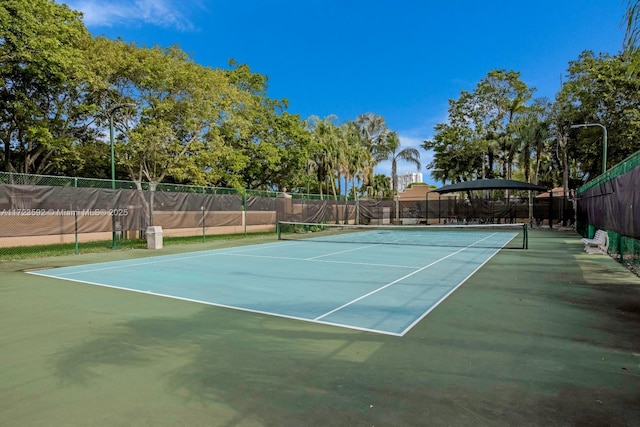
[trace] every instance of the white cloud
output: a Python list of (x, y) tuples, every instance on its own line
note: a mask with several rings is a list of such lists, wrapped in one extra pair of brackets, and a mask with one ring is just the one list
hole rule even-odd
[(400, 144), (401, 142), (400, 148), (409, 148), (407, 147), (415, 148), (421, 150), (423, 150), (421, 146), (424, 140), (423, 138), (408, 135), (398, 134), (399, 140), (400, 138)]
[(184, 7), (184, 2), (172, 0), (136, 0), (132, 2), (125, 0), (110, 1), (98, 0), (76, 0), (67, 2), (70, 8), (83, 12), (85, 24), (89, 27), (110, 27), (115, 25), (140, 24), (148, 24), (163, 27), (172, 27), (184, 31), (193, 30), (193, 25), (180, 11), (180, 7)]

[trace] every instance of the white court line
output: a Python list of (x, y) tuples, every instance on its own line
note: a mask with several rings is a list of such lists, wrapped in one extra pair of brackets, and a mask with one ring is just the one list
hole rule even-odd
[[(133, 263), (124, 263), (117, 265), (79, 270), (66, 273), (58, 273), (54, 276), (65, 277), (79, 274), (124, 268), (141, 266), (174, 261), (180, 261), (212, 256), (238, 256), (290, 260), (323, 262), (328, 263), (345, 264), (362, 265), (411, 269), (420, 267), (411, 266), (368, 263), (361, 263), (338, 261), (315, 260), (320, 257), (304, 258), (293, 258), (244, 254), (240, 253), (258, 249), (264, 249), (264, 246), (259, 246), (240, 249), (229, 252), (220, 252), (216, 249), (212, 250), (208, 250), (199, 255), (194, 255), (178, 257), (171, 255), (164, 255), (148, 261)], [(369, 246), (357, 248), (350, 251), (366, 248), (376, 245), (369, 245)], [(105, 264), (105, 263), (89, 264), (89, 266), (95, 266)], [(121, 263), (121, 261), (111, 261), (107, 263)], [(342, 251), (326, 255), (331, 255), (348, 251)], [(294, 244), (298, 242), (292, 242), (289, 244)], [(61, 267), (64, 268), (74, 268), (72, 267)]]
[[(182, 257), (172, 258), (168, 260), (165, 256), (160, 256), (164, 259), (156, 259), (152, 261), (141, 262), (135, 263), (129, 263), (118, 261), (112, 261), (121, 264), (107, 267), (96, 268), (92, 268), (83, 270), (74, 271), (66, 273), (59, 273), (54, 276), (60, 276), (60, 277), (78, 274), (109, 270), (147, 265), (155, 264), (160, 263), (165, 263), (171, 261), (179, 261), (184, 260), (204, 257), (213, 255), (211, 254), (205, 254), (196, 256)], [(100, 264), (91, 264), (88, 266), (98, 265)], [(64, 268), (74, 268), (72, 267), (61, 267)]]
[(321, 255), (313, 257), (307, 258), (304, 260), (312, 260), (324, 257), (340, 254), (360, 250), (372, 247), (377, 245), (366, 245), (368, 246), (364, 246), (351, 249), (347, 250), (339, 251)]
[(320, 316), (315, 318), (314, 320), (319, 320), (332, 314), (363, 299), (397, 283), (415, 274), (440, 262), (450, 257), (467, 249), (468, 248), (463, 248), (437, 260), (410, 273), (406, 275), (372, 291), (338, 307)]
[(512, 240), (516, 237), (515, 233), (510, 239), (503, 244), (502, 248), (497, 249), (483, 262), (466, 277), (462, 280), (444, 296), (434, 304), (424, 313), (417, 319), (413, 322), (398, 335), (403, 336), (432, 311), (439, 305), (449, 296), (470, 278), (481, 268), (488, 262), (503, 248)]
[[(251, 247), (238, 247), (239, 249), (233, 252), (220, 252), (221, 249), (212, 249), (204, 251), (187, 253), (190, 255), (188, 256), (176, 256), (176, 254), (156, 256), (142, 259), (149, 261), (129, 263), (125, 260), (117, 261), (110, 261), (98, 263), (93, 263), (86, 266), (89, 267), (93, 267), (101, 265), (117, 263), (118, 265), (107, 266), (98, 268), (92, 268), (65, 273), (59, 273), (55, 275), (61, 277), (66, 276), (101, 271), (154, 264), (175, 261), (179, 261), (205, 257), (211, 256), (228, 255), (232, 255), (239, 252), (244, 252), (257, 249), (264, 249), (265, 245), (248, 245)], [(73, 267), (57, 267), (60, 268), (75, 268)], [(276, 245), (276, 243), (271, 243), (267, 245)], [(57, 268), (51, 269), (56, 270)]]
[(332, 263), (338, 264), (357, 265), (380, 267), (401, 268), (410, 269), (414, 269), (421, 268), (418, 266), (399, 265), (391, 264), (384, 264), (370, 263), (356, 262), (315, 259), (319, 257), (305, 258), (285, 257), (273, 256), (261, 255), (241, 254), (229, 253), (225, 253), (221, 255), (233, 256), (274, 259), (278, 260), (299, 261), (316, 262), (333, 264)]
[(395, 284), (424, 270), (450, 257), (470, 248), (479, 243), (493, 236), (494, 235), (490, 235), (473, 243), (473, 244), (466, 247), (462, 248), (435, 261), (412, 272), (404, 276), (378, 288), (353, 300), (346, 303), (322, 315), (315, 318), (314, 320), (319, 320), (355, 303), (370, 296)]
[(492, 254), (466, 277), (462, 280), (446, 294), (418, 318), (403, 330), (399, 335), (403, 336), (432, 311), (439, 305), (471, 277), (500, 251), (500, 249), (496, 249), (494, 253)]
[[(391, 267), (418, 269), (403, 277), (337, 308), (314, 319), (297, 317), (273, 312), (252, 309), (177, 296), (158, 293), (147, 290), (139, 290), (81, 280), (65, 278), (60, 275), (55, 276), (35, 271), (27, 273), (62, 280), (66, 280), (123, 290), (170, 298), (243, 311), (291, 319), (320, 324), (401, 337), (405, 334), (456, 289), (460, 286), (500, 250), (498, 249), (486, 260), (445, 296), (430, 308), (408, 327), (399, 333), (371, 328), (358, 327), (358, 326), (321, 320), (328, 315), (401, 281), (473, 246), (492, 236), (488, 236), (473, 244), (459, 250), (429, 264), (421, 267), (397, 266)], [(262, 249), (269, 245), (277, 245), (278, 243), (245, 247), (234, 252), (218, 252), (220, 249), (210, 249), (198, 257), (218, 255), (255, 256), (250, 254), (244, 255), (236, 252), (246, 252), (257, 249)], [(158, 257), (153, 257), (157, 260), (144, 263), (128, 264), (110, 268), (126, 267), (132, 265), (141, 265), (174, 260), (192, 259), (194, 256), (176, 258), (172, 255), (165, 255)], [(323, 262), (353, 264), (346, 262), (310, 259), (309, 262)], [(294, 258), (292, 260), (307, 261), (306, 259)], [(94, 269), (89, 271), (98, 271), (103, 269)], [(300, 242), (290, 242), (295, 244)]]
[(264, 315), (272, 316), (318, 324), (344, 328), (361, 331), (394, 336), (398, 337), (400, 334), (393, 332), (382, 330), (360, 327), (352, 325), (332, 322), (320, 321), (302, 317), (287, 315), (279, 313), (253, 309), (201, 300), (173, 295), (154, 292), (146, 290), (141, 290), (104, 284), (103, 283), (73, 279), (69, 279), (56, 276), (51, 276), (35, 272), (26, 272), (29, 274), (62, 280), (92, 285), (126, 291), (161, 297), (190, 302), (229, 309)]

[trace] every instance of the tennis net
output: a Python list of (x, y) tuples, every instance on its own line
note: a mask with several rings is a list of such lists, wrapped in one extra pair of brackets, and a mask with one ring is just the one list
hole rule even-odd
[(528, 244), (527, 224), (490, 224), (468, 225), (366, 225), (306, 223), (292, 222), (278, 222), (277, 227), (278, 240), (302, 240), (328, 242), (429, 246), (528, 249)]

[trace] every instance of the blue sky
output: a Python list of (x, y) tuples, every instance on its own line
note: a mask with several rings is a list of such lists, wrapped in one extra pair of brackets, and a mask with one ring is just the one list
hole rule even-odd
[[(383, 116), (390, 128), (399, 134), (403, 145), (421, 149), (422, 171), (426, 182), (433, 182), (424, 166), (431, 160), (431, 155), (420, 148), (421, 141), (432, 137), (434, 124), (447, 120), (448, 99), (458, 99), (461, 90), (470, 90), (494, 68), (519, 71), (524, 82), (537, 89), (535, 96), (553, 99), (570, 63), (584, 50), (614, 54), (621, 50), (624, 29), (621, 25), (627, 0), (532, 0), (528, 1), (472, 0), (262, 0), (70, 0), (61, 2), (84, 13), (84, 20), (91, 33), (149, 46), (178, 45), (202, 65), (226, 69), (230, 58), (249, 65), (253, 71), (269, 76), (269, 97), (289, 100), (289, 112), (303, 117), (336, 115), (340, 121), (353, 120), (360, 114), (370, 112)], [(399, 173), (416, 171), (414, 166), (399, 165)], [(388, 165), (382, 164), (377, 171), (388, 174)]]

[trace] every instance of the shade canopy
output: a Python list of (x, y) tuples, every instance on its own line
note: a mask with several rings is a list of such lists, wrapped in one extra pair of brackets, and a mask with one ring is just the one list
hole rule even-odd
[(548, 190), (545, 187), (520, 181), (501, 179), (479, 179), (481, 180), (467, 181), (445, 186), (432, 191), (441, 194), (455, 192), (479, 190), (499, 189), (540, 191), (543, 192)]

